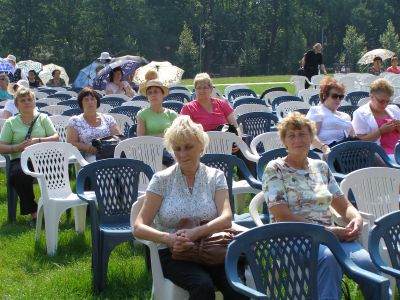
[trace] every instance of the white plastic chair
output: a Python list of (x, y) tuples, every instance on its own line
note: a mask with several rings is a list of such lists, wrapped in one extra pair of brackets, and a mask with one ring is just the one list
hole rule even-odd
[(47, 98), (48, 94), (44, 92), (36, 91), (34, 91), (35, 98), (38, 100), (41, 100), (43, 98)]
[(229, 85), (225, 87), (224, 92), (226, 98), (227, 98), (229, 93), (234, 90), (239, 89), (249, 89), (249, 87), (243, 84), (231, 84), (233, 85)]
[(286, 91), (273, 91), (264, 95), (263, 99), (264, 99), (267, 106), (271, 106), (273, 100), (278, 97), (283, 96), (291, 96), (293, 95)]
[(191, 95), (190, 91), (181, 89), (173, 89), (175, 90), (171, 90), (170, 89), (169, 94), (180, 93), (187, 95), (191, 100), (192, 94)]
[(260, 218), (259, 209), (262, 205), (265, 200), (264, 193), (262, 190), (261, 192), (257, 193), (255, 197), (250, 201), (249, 208), (249, 213), (251, 217), (256, 225), (257, 226), (263, 226), (264, 224)]
[(363, 97), (365, 98), (361, 98), (358, 102), (357, 105), (360, 106), (361, 106), (369, 102), (370, 101), (370, 97)]
[(310, 85), (311, 84), (307, 77), (303, 76), (295, 75), (290, 78), (290, 82), (295, 88), (295, 94), (298, 94), (301, 90), (305, 89), (305, 84), (307, 81)]
[(101, 104), (100, 107), (97, 108), (97, 112), (104, 113), (108, 113), (113, 107), (111, 105), (107, 104)]
[(360, 86), (359, 86), (357, 77), (356, 76), (346, 75), (339, 79), (339, 83), (340, 82), (344, 85), (346, 89), (346, 93), (349, 93), (349, 91), (356, 91), (360, 90)]
[(50, 106), (43, 107), (39, 110), (46, 112), (47, 112), (52, 115), (60, 115), (65, 111), (71, 109), (71, 107), (70, 106), (62, 105), (48, 105)]
[[(119, 143), (115, 149), (114, 153), (114, 157), (117, 158), (121, 157), (121, 153), (125, 153), (126, 157), (133, 159), (140, 160), (149, 165), (152, 169), (154, 173), (162, 170), (162, 159), (164, 146), (163, 142), (163, 138), (159, 137), (147, 136), (140, 136), (127, 139)], [(146, 176), (141, 176), (139, 184), (139, 191), (144, 192), (146, 189), (148, 184), (148, 180)]]
[(265, 105), (255, 104), (242, 104), (244, 105), (239, 105), (239, 106), (235, 108), (234, 113), (235, 118), (236, 118), (243, 114), (251, 112), (271, 112), (271, 109)]
[(289, 102), (284, 102), (278, 105), (276, 109), (276, 113), (279, 120), (281, 120), (285, 117), (286, 117), (288, 113), (292, 112), (298, 109), (309, 109), (310, 107), (310, 105), (308, 103), (300, 101), (287, 101)]
[(55, 115), (49, 117), (53, 124), (59, 136), (60, 141), (62, 142), (66, 142), (66, 136), (67, 126), (70, 118), (69, 116)]
[(361, 78), (359, 76), (359, 80), (360, 90), (363, 91), (369, 92), (370, 90), (370, 86), (375, 80), (379, 79), (379, 76), (376, 76), (372, 74), (367, 74), (369, 75), (362, 75)]
[(113, 116), (120, 130), (123, 135), (128, 136), (127, 132), (128, 134), (129, 129), (134, 123), (132, 119), (126, 115), (118, 113), (107, 113), (108, 115)]
[(134, 101), (129, 101), (122, 103), (121, 107), (122, 106), (134, 106), (143, 108), (147, 108), (150, 107), (150, 103), (148, 101), (136, 100)]
[(311, 84), (315, 86), (315, 87), (319, 87), (320, 83), (322, 80), (326, 75), (321, 74), (319, 75), (315, 75), (311, 77)]
[(319, 94), (319, 90), (312, 88), (312, 86), (311, 86), (307, 89), (303, 89), (298, 92), (297, 95), (299, 97), (302, 99), (303, 99), (303, 101), (308, 103), (309, 99), (314, 95)]
[[(46, 142), (29, 146), (22, 152), (21, 159), (21, 165), (22, 169), (26, 174), (37, 178), (39, 184), (41, 195), (38, 205), (36, 231), (36, 240), (40, 239), (40, 234), (43, 218), (44, 216), (46, 224), (45, 228), (47, 251), (48, 255), (54, 255), (57, 249), (58, 231), (58, 226), (61, 214), (68, 208), (74, 208), (75, 224), (76, 231), (84, 234), (86, 218), (86, 203), (78, 198), (76, 194), (72, 193), (68, 173), (68, 165), (70, 156), (74, 156), (80, 165), (83, 166), (87, 164), (78, 150), (72, 145), (68, 143), (52, 142)], [(30, 171), (28, 167), (28, 160), (31, 160), (34, 171)]]
[(267, 151), (279, 148), (283, 148), (285, 147), (282, 143), (280, 139), (279, 135), (277, 131), (272, 131), (274, 132), (269, 132), (263, 133), (253, 138), (250, 145), (250, 150), (251, 148), (252, 153), (258, 153), (257, 150), (257, 146), (261, 143), (264, 149), (264, 151)]

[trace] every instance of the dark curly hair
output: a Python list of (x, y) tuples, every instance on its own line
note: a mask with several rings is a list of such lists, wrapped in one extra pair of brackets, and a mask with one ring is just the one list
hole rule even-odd
[(122, 76), (123, 76), (123, 71), (121, 67), (117, 67), (113, 69), (112, 69), (109, 74), (110, 82), (113, 82), (114, 80), (114, 74), (119, 71), (120, 71)]
[(78, 96), (77, 99), (79, 107), (83, 110), (83, 106), (82, 104), (83, 98), (89, 95), (90, 95), (96, 98), (97, 102), (97, 109), (100, 105), (100, 96), (93, 88), (89, 87), (85, 87), (80, 91)]

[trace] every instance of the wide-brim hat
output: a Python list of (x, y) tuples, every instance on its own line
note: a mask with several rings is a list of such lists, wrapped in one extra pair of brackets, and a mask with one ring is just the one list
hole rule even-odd
[(19, 80), (18, 82), (10, 83), (8, 86), (7, 90), (10, 95), (14, 95), (17, 89), (22, 86), (26, 88), (29, 88), (29, 82), (26, 80)]
[(109, 53), (110, 52), (102, 52), (99, 58), (97, 59), (100, 60), (111, 60), (112, 58)]
[(12, 61), (16, 63), (16, 57), (14, 55), (10, 54), (6, 57), (6, 60)]
[(162, 82), (158, 80), (149, 80), (141, 87), (140, 88), (140, 92), (142, 95), (146, 95), (146, 92), (148, 88), (153, 87), (157, 87), (161, 89), (162, 89), (164, 97), (168, 95), (169, 91), (168, 87), (164, 86)]

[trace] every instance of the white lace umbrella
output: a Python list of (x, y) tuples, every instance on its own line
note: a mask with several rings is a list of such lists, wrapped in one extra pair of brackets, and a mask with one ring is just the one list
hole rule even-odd
[(385, 49), (375, 49), (366, 53), (359, 59), (358, 64), (369, 64), (373, 63), (373, 59), (376, 57), (379, 57), (383, 59), (381, 60), (385, 60), (392, 57), (395, 53), (389, 50)]
[(39, 76), (43, 83), (46, 84), (49, 80), (53, 78), (52, 73), (53, 70), (57, 69), (61, 71), (60, 77), (65, 80), (65, 82), (67, 86), (69, 82), (69, 78), (68, 75), (63, 67), (53, 64), (48, 64), (43, 66), (43, 70), (39, 73)]
[(43, 66), (42, 63), (30, 60), (26, 60), (24, 61), (19, 61), (17, 64), (17, 68), (20, 68), (22, 72), (25, 76), (28, 76), (28, 72), (31, 70), (33, 70), (37, 73), (39, 73), (42, 69)]
[(153, 70), (157, 72), (159, 79), (164, 85), (168, 86), (172, 84), (177, 83), (181, 80), (184, 70), (178, 67), (173, 65), (167, 61), (161, 62), (153, 61), (148, 64), (137, 69), (133, 80), (139, 84), (143, 83), (145, 80), (145, 75), (149, 70)]

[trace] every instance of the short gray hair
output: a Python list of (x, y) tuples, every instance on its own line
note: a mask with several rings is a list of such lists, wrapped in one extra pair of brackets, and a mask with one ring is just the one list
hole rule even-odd
[(208, 73), (199, 73), (195, 76), (194, 81), (194, 88), (196, 88), (196, 85), (199, 83), (203, 83), (209, 85), (211, 89), (213, 85), (212, 82), (212, 81)]

